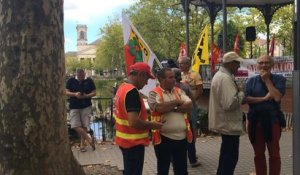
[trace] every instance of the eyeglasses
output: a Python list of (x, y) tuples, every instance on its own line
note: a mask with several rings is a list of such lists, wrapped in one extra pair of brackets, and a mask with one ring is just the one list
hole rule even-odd
[(262, 64), (268, 65), (271, 63), (268, 61), (261, 61), (256, 63), (260, 64), (258, 65), (264, 65)]

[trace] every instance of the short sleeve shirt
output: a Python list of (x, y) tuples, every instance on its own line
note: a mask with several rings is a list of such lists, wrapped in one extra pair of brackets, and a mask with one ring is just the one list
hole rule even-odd
[(138, 90), (134, 88), (135, 89), (130, 90), (127, 94), (125, 98), (125, 107), (127, 112), (137, 112), (139, 113), (141, 109), (141, 105), (140, 98)]
[[(69, 79), (66, 84), (66, 89), (67, 89), (71, 92), (78, 92), (88, 94), (95, 90), (96, 90), (95, 84), (91, 78), (87, 78), (80, 82), (74, 77), (73, 77)], [(91, 100), (91, 98), (81, 99), (79, 99), (75, 97), (70, 97), (69, 101), (69, 105), (70, 109), (80, 109), (85, 108), (92, 105)]]
[(194, 96), (196, 88), (196, 86), (201, 85), (203, 84), (200, 74), (194, 71), (190, 70), (186, 75), (183, 71), (182, 74), (182, 80), (181, 82), (189, 84), (192, 90)]
[[(183, 113), (177, 112), (167, 112), (162, 115), (162, 118), (165, 122), (161, 130), (161, 134), (165, 136), (166, 137), (176, 140), (181, 140), (185, 138), (186, 136), (186, 126), (184, 118)], [(161, 98), (156, 92), (152, 91), (149, 94), (148, 103), (151, 109), (155, 111), (156, 107), (161, 103)], [(168, 102), (176, 99), (176, 97), (174, 93), (176, 93), (174, 88), (171, 92), (162, 89), (164, 102)], [(191, 99), (183, 92), (185, 91), (180, 90), (179, 92), (179, 96), (181, 100), (186, 101), (191, 101)]]
[[(245, 96), (260, 97), (264, 97), (268, 92), (264, 84), (259, 75), (257, 75), (247, 80), (245, 87)], [(273, 100), (268, 100), (270, 101), (266, 101), (258, 103), (253, 104), (249, 104), (249, 112), (248, 119), (251, 120), (252, 118), (251, 114), (255, 111), (260, 110), (269, 110), (272, 114), (272, 110), (273, 111), (277, 112), (278, 108), (280, 109), (280, 104), (279, 104)], [(276, 89), (278, 89), (283, 96), (285, 93), (285, 83), (286, 79), (283, 76), (275, 74), (271, 74), (271, 80)], [(272, 116), (274, 121), (275, 119), (275, 114)]]

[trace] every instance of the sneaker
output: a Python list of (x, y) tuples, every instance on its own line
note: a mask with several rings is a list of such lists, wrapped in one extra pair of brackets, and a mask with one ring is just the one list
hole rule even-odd
[(194, 162), (196, 163), (190, 163), (191, 167), (196, 167), (201, 166), (201, 163), (198, 161)]

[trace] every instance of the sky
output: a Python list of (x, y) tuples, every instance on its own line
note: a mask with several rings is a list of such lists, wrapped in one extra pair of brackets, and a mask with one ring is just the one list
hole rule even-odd
[(133, 4), (138, 0), (64, 0), (64, 24), (65, 46), (65, 52), (76, 51), (76, 44), (77, 40), (76, 25), (79, 24), (83, 24), (87, 25), (87, 34), (88, 44), (96, 40), (100, 37), (100, 28), (104, 26), (108, 21), (109, 17), (113, 19), (116, 15), (121, 16), (122, 9), (128, 8), (128, 7)]

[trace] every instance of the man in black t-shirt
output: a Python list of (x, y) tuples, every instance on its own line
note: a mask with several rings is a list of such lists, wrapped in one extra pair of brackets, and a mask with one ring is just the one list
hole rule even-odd
[(70, 97), (69, 101), (70, 113), (70, 118), (71, 128), (72, 128), (77, 132), (81, 139), (80, 150), (83, 152), (87, 151), (86, 150), (84, 144), (86, 140), (92, 146), (93, 150), (95, 150), (95, 146), (94, 141), (91, 137), (89, 137), (87, 133), (87, 129), (89, 126), (90, 120), (89, 116), (91, 113), (91, 97), (95, 96), (96, 94), (96, 88), (94, 83), (92, 79), (88, 78), (85, 78), (85, 73), (83, 69), (77, 69), (76, 72), (76, 77), (73, 77), (68, 80), (66, 86), (66, 95)]
[(143, 169), (144, 160), (145, 148), (149, 143), (149, 129), (160, 129), (163, 124), (159, 122), (152, 122), (148, 121), (148, 117), (143, 99), (138, 90), (142, 89), (147, 83), (149, 78), (153, 79), (155, 78), (152, 73), (149, 65), (145, 63), (139, 62), (130, 66), (130, 72), (127, 81), (121, 84), (116, 94), (115, 106), (116, 132), (115, 142), (120, 147), (123, 157), (124, 168), (123, 175), (142, 175)]

